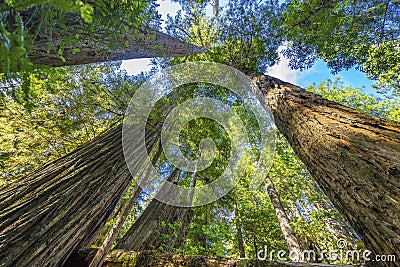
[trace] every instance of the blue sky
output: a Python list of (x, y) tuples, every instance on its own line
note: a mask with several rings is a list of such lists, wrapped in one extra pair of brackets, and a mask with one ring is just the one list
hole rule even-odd
[[(322, 60), (318, 60), (310, 69), (303, 71), (291, 70), (288, 66), (288, 60), (281, 56), (280, 63), (274, 66), (269, 70), (268, 74), (275, 77), (302, 87), (306, 87), (313, 83), (319, 83), (329, 78), (334, 81), (335, 77), (340, 77), (343, 83), (352, 87), (364, 87), (366, 92), (371, 93), (375, 93), (375, 90), (371, 86), (374, 82), (366, 78), (365, 74), (354, 69), (340, 72), (333, 76), (330, 71)], [(122, 62), (122, 68), (126, 69), (129, 74), (137, 74), (141, 72), (150, 70), (150, 59), (136, 59), (132, 60), (127, 60)], [(171, 1), (172, 0), (158, 0), (159, 8), (158, 6), (158, 11), (161, 15), (163, 20), (166, 20), (168, 14), (174, 16), (179, 9), (181, 8), (179, 4)]]
[(270, 68), (268, 72), (269, 75), (279, 78), (302, 87), (306, 87), (313, 83), (317, 84), (328, 79), (334, 80), (336, 77), (340, 77), (343, 84), (356, 88), (354, 87), (364, 88), (365, 91), (369, 93), (375, 93), (375, 89), (372, 88), (373, 81), (366, 78), (365, 74), (353, 68), (347, 71), (341, 71), (334, 76), (323, 60), (319, 60), (309, 69), (302, 71), (295, 70), (291, 70), (288, 66), (288, 60), (282, 56), (281, 56), (279, 64), (276, 65)]

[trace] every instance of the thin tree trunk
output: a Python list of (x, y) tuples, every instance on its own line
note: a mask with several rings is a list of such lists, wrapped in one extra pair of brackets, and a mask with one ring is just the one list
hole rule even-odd
[(325, 99), (320, 96), (293, 85), (269, 76), (263, 75), (255, 79), (257, 85), (261, 92), (258, 97), (265, 107), (272, 112), (277, 127), (284, 135), (299, 157), (306, 165), (316, 181), (338, 209), (355, 229), (362, 238), (367, 247), (376, 254), (395, 254), (400, 259), (400, 123), (370, 116)]
[[(192, 208), (172, 206), (153, 199), (148, 206), (118, 243), (116, 246), (117, 249), (121, 249), (135, 251), (152, 250), (161, 248), (165, 251), (171, 252), (174, 249), (182, 249), (183, 247), (187, 230), (193, 216)], [(177, 181), (180, 171), (176, 168), (171, 174), (168, 180), (171, 182)], [(182, 224), (179, 226), (175, 225), (178, 222)]]
[(301, 248), (297, 239), (290, 227), (290, 221), (282, 205), (279, 194), (270, 178), (266, 177), (266, 183), (267, 191), (276, 214), (281, 229), (290, 252), (294, 252), (298, 255), (301, 255)]
[(234, 206), (235, 221), (236, 231), (236, 237), (239, 251), (240, 257), (241, 258), (245, 258), (245, 249), (244, 245), (242, 227), (240, 217), (238, 209), (236, 200), (233, 201), (235, 201)]
[(219, 13), (219, 11), (220, 5), (219, 0), (214, 0), (213, 7), (213, 9), (214, 17), (218, 17)]
[[(78, 14), (74, 13), (68, 13), (60, 20), (65, 27), (55, 27), (50, 29), (40, 23), (40, 19), (33, 9), (27, 9), (20, 13), (22, 21), (24, 22), (26, 30), (34, 36), (34, 40), (28, 40), (29, 50), (27, 53), (28, 58), (34, 65), (56, 67), (78, 65), (111, 61), (143, 58), (166, 57), (173, 57), (186, 56), (197, 53), (203, 53), (205, 49), (188, 43), (179, 39), (168, 35), (157, 30), (146, 27), (133, 29), (123, 24), (110, 26), (98, 25), (93, 24), (89, 25), (84, 23)], [(9, 21), (15, 21), (21, 19), (9, 16)], [(5, 72), (0, 65), (0, 72)]]
[(253, 230), (253, 243), (254, 255), (254, 259), (257, 259), (258, 257), (258, 248), (256, 238), (256, 234)]
[[(3, 190), (0, 194), (0, 263), (4, 266), (59, 266), (66, 260), (69, 255), (82, 247), (88, 247), (94, 240), (106, 222), (112, 214), (120, 198), (131, 182), (131, 175), (125, 162), (122, 147), (122, 127), (118, 126), (71, 153), (47, 165), (31, 174), (21, 182)], [(157, 140), (151, 137), (159, 134), (153, 131), (147, 131), (148, 140)], [(148, 149), (152, 149), (156, 143), (148, 143)], [(133, 137), (132, 146), (137, 141)]]

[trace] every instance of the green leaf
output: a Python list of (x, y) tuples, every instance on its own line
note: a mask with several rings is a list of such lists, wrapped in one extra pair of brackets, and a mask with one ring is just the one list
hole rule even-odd
[(81, 51), (80, 48), (73, 48), (72, 50), (72, 54), (75, 55), (75, 54), (80, 52)]
[(93, 15), (94, 11), (92, 6), (88, 4), (83, 4), (80, 8), (80, 14), (83, 20), (87, 23), (91, 24), (93, 21)]
[(12, 47), (11, 51), (12, 57), (16, 57), (16, 58), (26, 55), (26, 49), (22, 46), (15, 46), (13, 47)]

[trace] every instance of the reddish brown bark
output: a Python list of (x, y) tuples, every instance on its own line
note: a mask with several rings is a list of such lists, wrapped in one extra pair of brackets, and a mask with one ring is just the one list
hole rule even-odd
[[(129, 185), (131, 180), (131, 175), (126, 165), (122, 150), (121, 125), (109, 131), (71, 153), (45, 166), (29, 175), (19, 183), (5, 189), (0, 194), (0, 263), (4, 266), (53, 266), (62, 264), (70, 254), (82, 247), (88, 247), (94, 240), (105, 223), (113, 212), (118, 201)], [(149, 137), (158, 133), (149, 131)], [(148, 144), (150, 150), (155, 144)]]
[(284, 135), (300, 158), (307, 166), (314, 178), (334, 204), (356, 230), (370, 250), (377, 254), (395, 254), (400, 259), (400, 123), (370, 116), (328, 100), (296, 86), (266, 75), (262, 75), (255, 79), (257, 85), (261, 92), (258, 97), (265, 107), (272, 112), (277, 127)]

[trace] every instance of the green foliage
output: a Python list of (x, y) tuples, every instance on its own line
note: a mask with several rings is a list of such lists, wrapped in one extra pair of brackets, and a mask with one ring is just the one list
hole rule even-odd
[(170, 35), (187, 40), (192, 43), (207, 48), (207, 53), (190, 56), (188, 60), (207, 60), (227, 64), (241, 69), (245, 68), (262, 72), (277, 62), (278, 58), (277, 50), (281, 40), (277, 33), (274, 23), (274, 19), (280, 11), (278, 1), (255, 2), (253, 1), (243, 0), (241, 1), (229, 1), (224, 10), (216, 16), (210, 16), (206, 14), (206, 1), (196, 5), (192, 3), (187, 9), (184, 18), (179, 12), (174, 19), (170, 17), (167, 24), (167, 30)]
[(1, 179), (2, 183), (9, 183), (31, 170), (63, 155), (90, 140), (122, 119), (122, 115), (127, 102), (134, 91), (145, 77), (141, 76), (134, 78), (130, 77), (124, 72), (118, 70), (118, 65), (113, 64), (109, 65), (88, 65), (80, 67), (60, 68), (49, 71), (42, 70), (29, 74), (29, 92), (22, 86), (23, 80), (3, 81), (0, 88), (0, 129)]
[[(31, 70), (32, 66), (28, 60), (27, 53), (30, 49), (28, 42), (32, 42), (37, 34), (41, 27), (54, 27), (54, 25), (60, 24), (63, 17), (69, 12), (80, 12), (83, 19), (88, 22), (92, 21), (93, 9), (91, 5), (85, 4), (81, 1), (62, 0), (58, 1), (30, 0), (8, 0), (0, 4), (0, 32), (1, 40), (0, 47), (1, 55), (0, 60), (2, 72), (8, 75), (13, 71), (20, 70)], [(35, 17), (41, 20), (35, 23), (40, 26), (36, 29), (26, 28), (33, 25), (29, 21), (34, 18), (28, 15), (36, 13), (40, 13)]]
[(371, 49), (370, 48), (369, 54), (367, 59), (363, 65), (363, 69), (366, 73), (370, 79), (378, 80), (376, 86), (379, 91), (383, 92), (387, 92), (394, 88), (394, 94), (400, 95), (400, 65), (399, 61), (400, 55), (399, 45), (394, 41), (389, 41)]
[(143, 29), (147, 27), (158, 27), (159, 18), (155, 10), (156, 4), (150, 1), (110, 1), (106, 0), (96, 1), (66, 0), (8, 0), (0, 4), (0, 49), (1, 53), (0, 60), (0, 71), (10, 78), (12, 72), (21, 71), (31, 71), (33, 67), (28, 58), (28, 53), (34, 53), (32, 44), (45, 38), (48, 43), (48, 53), (59, 56), (64, 60), (63, 53), (64, 47), (71, 46), (76, 52), (87, 39), (81, 41), (81, 36), (85, 35), (93, 37), (94, 32), (100, 29), (106, 32), (106, 36), (113, 39), (115, 43), (110, 45), (110, 49), (114, 49), (119, 45), (118, 41), (126, 34), (132, 34), (133, 29)]
[(320, 83), (317, 87), (315, 84), (310, 86), (307, 90), (319, 94), (328, 99), (358, 110), (373, 116), (387, 118), (396, 121), (400, 121), (400, 97), (397, 95), (383, 95), (380, 97), (366, 94), (359, 88), (344, 87), (340, 79), (333, 82), (330, 80)]
[(241, 231), (245, 250), (247, 258), (256, 258), (256, 254), (259, 249), (263, 249), (265, 245), (279, 250), (287, 247), (277, 221), (274, 209), (268, 197), (266, 190), (260, 189), (254, 192), (249, 192), (250, 181), (256, 170), (251, 164), (252, 160), (249, 154), (248, 162), (240, 167), (243, 176), (236, 187), (230, 193), (219, 200), (206, 206), (195, 208), (195, 215), (187, 235), (187, 240), (185, 252), (189, 254), (198, 254), (216, 256), (239, 257), (240, 253), (238, 243), (238, 231)]
[[(208, 118), (197, 118), (189, 121), (181, 130), (179, 139), (181, 151), (185, 157), (192, 160), (200, 157), (200, 141), (206, 138), (210, 138), (216, 146), (216, 152), (214, 160), (210, 166), (203, 170), (198, 172), (199, 179), (196, 184), (200, 185), (213, 181), (221, 175), (226, 167), (229, 161), (231, 150), (231, 144), (228, 134), (224, 128), (217, 122)], [(255, 160), (259, 156), (255, 144), (261, 138), (259, 126), (255, 124), (256, 120), (254, 114), (250, 115), (249, 109), (239, 97), (228, 89), (208, 84), (197, 83), (199, 84), (190, 84), (176, 88), (176, 93), (179, 97), (173, 100), (169, 100), (166, 96), (158, 101), (149, 116), (152, 123), (159, 123), (163, 122), (168, 114), (162, 114), (162, 106), (175, 106), (180, 104), (189, 99), (200, 97), (211, 97), (217, 99), (234, 110), (242, 120), (247, 130), (250, 141), (253, 145), (251, 149)], [(183, 176), (179, 182), (183, 185), (189, 186), (191, 177), (187, 176)], [(163, 166), (171, 164), (165, 157), (157, 165)]]
[[(155, 233), (159, 234), (160, 233), (161, 233), (160, 238), (161, 236), (161, 242), (163, 242), (159, 248), (157, 249), (161, 251), (168, 250), (168, 243), (170, 243), (176, 238), (178, 238), (178, 231), (182, 226), (182, 222), (172, 222), (174, 223), (169, 222), (168, 224), (164, 221), (163, 220), (160, 224), (160, 229), (155, 229)], [(181, 249), (173, 248), (173, 253), (177, 253), (181, 252)]]
[(27, 61), (25, 43), (24, 41), (25, 37), (25, 31), (23, 22), (20, 15), (16, 13), (14, 22), (15, 24), (15, 29), (12, 31), (7, 28), (3, 20), (0, 20), (0, 47), (1, 57), (0, 61), (1, 67), (2, 71), (8, 74), (12, 69), (16, 69), (19, 64), (23, 64), (28, 65)]
[(323, 59), (334, 72), (355, 67), (365, 72), (370, 78), (378, 79), (378, 86), (388, 89), (389, 87), (398, 91), (400, 87), (399, 80), (399, 25), (400, 5), (394, 1), (375, 0), (371, 1), (328, 1), (322, 0), (302, 1), (295, 0), (286, 2), (280, 22), (283, 26), (281, 32), (288, 42), (288, 46), (284, 53), (290, 60), (290, 67), (298, 69), (308, 68), (319, 58)]

